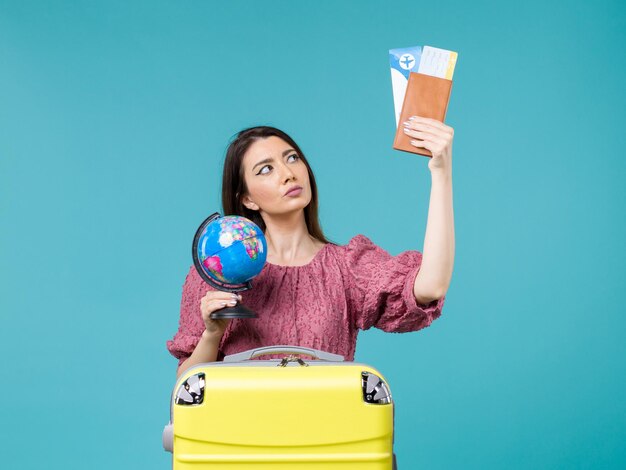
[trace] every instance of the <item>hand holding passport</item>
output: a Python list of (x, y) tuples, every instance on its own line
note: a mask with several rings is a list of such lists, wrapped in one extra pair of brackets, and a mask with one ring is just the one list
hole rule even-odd
[(412, 138), (405, 134), (403, 126), (398, 124), (406, 121), (412, 116), (419, 116), (444, 121), (452, 86), (452, 78), (458, 54), (455, 52), (427, 46), (422, 47), (417, 46), (409, 48), (393, 49), (389, 51), (396, 123), (396, 131), (393, 148), (398, 150), (432, 157), (432, 153), (428, 149), (415, 147), (410, 142)]

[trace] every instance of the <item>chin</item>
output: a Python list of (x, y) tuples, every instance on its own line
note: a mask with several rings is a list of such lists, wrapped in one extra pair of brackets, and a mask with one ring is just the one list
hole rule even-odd
[(291, 211), (304, 211), (305, 208), (310, 204), (310, 200), (299, 200), (297, 205), (292, 206)]

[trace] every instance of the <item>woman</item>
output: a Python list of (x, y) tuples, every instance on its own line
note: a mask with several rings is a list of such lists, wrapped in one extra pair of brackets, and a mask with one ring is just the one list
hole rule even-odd
[[(362, 235), (354, 236), (346, 246), (340, 246), (326, 240), (318, 220), (317, 186), (310, 167), (300, 148), (287, 134), (273, 127), (255, 127), (241, 131), (227, 149), (222, 182), (222, 202), (224, 215), (241, 215), (255, 222), (264, 232), (267, 242), (267, 263), (253, 282), (253, 288), (238, 295), (215, 290), (202, 280), (192, 265), (183, 287), (179, 328), (173, 339), (167, 342), (168, 351), (179, 359), (178, 375), (195, 364), (220, 360), (226, 355), (261, 346), (287, 344), (315, 348), (343, 355), (347, 361), (353, 360), (358, 330), (375, 327), (392, 332), (416, 331), (429, 325), (440, 316), (452, 273), (454, 254), (454, 229), (452, 199), (451, 157), (453, 129), (439, 121), (415, 116), (403, 124), (405, 133), (417, 140), (410, 141), (414, 146), (427, 148), (433, 155), (429, 163), (432, 179), (431, 195), (423, 254), (418, 251), (406, 251), (394, 257)], [(236, 305), (240, 300), (259, 314), (258, 319), (212, 320), (209, 314), (226, 306)]]

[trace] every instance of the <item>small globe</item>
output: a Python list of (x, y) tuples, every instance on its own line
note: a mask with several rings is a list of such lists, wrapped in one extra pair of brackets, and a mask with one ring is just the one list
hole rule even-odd
[(194, 239), (194, 254), (197, 258), (196, 263), (196, 268), (201, 267), (200, 275), (204, 274), (211, 279), (202, 276), (208, 282), (212, 284), (211, 280), (220, 288), (225, 290), (249, 288), (249, 281), (261, 272), (265, 263), (267, 255), (267, 244), (263, 233), (259, 227), (247, 218), (236, 216), (220, 216), (216, 213), (207, 219), (200, 227)]

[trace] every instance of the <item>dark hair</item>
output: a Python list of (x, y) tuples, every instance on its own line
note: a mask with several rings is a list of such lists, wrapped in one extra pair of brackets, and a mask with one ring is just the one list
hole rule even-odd
[(307, 168), (311, 189), (311, 201), (304, 209), (305, 221), (309, 234), (318, 240), (325, 243), (332, 243), (324, 235), (319, 222), (318, 209), (318, 198), (316, 182), (313, 173), (309, 164), (300, 148), (291, 137), (284, 132), (276, 128), (267, 126), (257, 126), (240, 131), (229, 145), (226, 153), (223, 172), (222, 187), (222, 203), (224, 215), (238, 215), (248, 218), (260, 227), (262, 231), (266, 232), (266, 225), (258, 211), (250, 210), (241, 203), (241, 197), (247, 190), (244, 177), (243, 162), (244, 155), (253, 142), (272, 136), (281, 138), (295, 149)]

